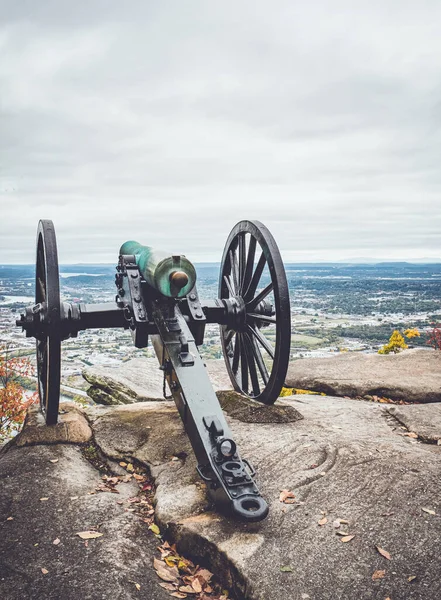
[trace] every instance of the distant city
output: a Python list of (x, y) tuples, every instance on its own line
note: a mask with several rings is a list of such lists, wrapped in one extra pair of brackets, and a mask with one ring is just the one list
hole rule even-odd
[[(387, 342), (394, 329), (418, 328), (422, 335), (409, 341), (414, 345), (427, 345), (427, 332), (434, 322), (441, 322), (441, 263), (418, 264), (389, 262), (377, 264), (285, 264), (291, 300), (291, 359), (331, 356), (345, 351), (377, 352), (379, 347)], [(154, 357), (153, 349), (136, 349), (127, 330), (108, 329), (81, 332), (78, 337), (63, 342), (62, 361), (62, 373), (63, 393), (85, 395), (86, 384), (81, 375), (83, 368), (93, 365), (117, 365), (138, 356)], [(26, 306), (34, 302), (34, 285), (35, 269), (33, 265), (0, 265), (0, 345), (8, 344), (11, 351), (26, 355), (34, 361), (35, 341), (27, 337), (15, 325), (15, 321)], [(113, 301), (116, 292), (113, 265), (83, 265), (60, 265), (61, 296), (63, 301), (92, 303)], [(204, 300), (217, 297), (219, 265), (212, 263), (196, 264), (199, 296)], [(208, 325), (205, 342), (200, 351), (204, 358), (222, 358), (218, 326)], [(262, 286), (266, 284), (263, 277)]]

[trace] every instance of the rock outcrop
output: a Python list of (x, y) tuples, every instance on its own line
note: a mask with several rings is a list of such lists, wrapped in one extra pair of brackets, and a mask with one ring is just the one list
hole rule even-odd
[[(441, 447), (424, 443), (386, 411), (383, 405), (363, 401), (321, 396), (297, 396), (283, 401), (303, 414), (304, 419), (287, 423), (247, 423), (230, 418), (235, 438), (242, 452), (257, 469), (259, 484), (270, 505), (270, 515), (263, 523), (249, 525), (237, 523), (213, 511), (195, 469), (196, 465), (188, 439), (172, 403), (150, 403), (111, 408), (93, 408), (89, 412), (98, 445), (115, 460), (131, 457), (149, 466), (156, 481), (156, 514), (159, 523), (183, 549), (200, 561), (207, 561), (236, 592), (238, 599), (283, 600), (354, 598), (417, 598), (431, 600), (441, 595), (441, 581), (436, 549), (441, 543), (441, 501), (439, 495), (441, 464)], [(280, 502), (280, 492), (284, 488), (296, 494), (293, 505)], [(377, 547), (390, 553), (391, 561), (380, 554)], [(434, 410), (439, 415), (439, 405), (429, 405)], [(435, 426), (441, 436), (440, 418)], [(117, 427), (117, 436), (110, 435)]]
[(354, 353), (343, 353), (330, 358), (313, 358), (296, 360), (290, 364), (286, 382), (287, 387), (310, 390), (338, 396), (361, 397), (377, 395), (408, 402), (441, 402), (441, 352), (428, 349), (415, 349), (396, 354), (386, 355)]
[[(129, 404), (135, 402), (143, 402), (147, 400), (164, 400), (163, 387), (163, 373), (159, 368), (158, 361), (154, 359), (137, 358), (126, 362), (117, 367), (104, 367), (96, 366), (87, 368), (83, 372), (83, 376), (91, 385), (87, 392), (90, 397), (97, 403), (107, 405)], [(226, 389), (231, 389), (231, 384), (223, 360), (209, 360), (206, 366), (212, 383), (215, 390)], [(165, 394), (170, 394), (167, 386)]]
[[(155, 518), (165, 536), (178, 544), (178, 549), (214, 572), (239, 600), (333, 600), (339, 598), (432, 600), (441, 596), (439, 552), (441, 545), (441, 509), (440, 486), (441, 462), (441, 403), (397, 406), (331, 396), (298, 395), (278, 401), (272, 408), (262, 407), (231, 392), (218, 393), (242, 455), (256, 468), (259, 486), (271, 509), (266, 521), (246, 525), (218, 513), (211, 504), (204, 483), (197, 477), (195, 457), (173, 402), (156, 400), (115, 406), (94, 406), (81, 411), (63, 409), (62, 420), (78, 422), (67, 429), (83, 432), (86, 440), (92, 430), (94, 443), (116, 469), (121, 461), (146, 466), (155, 481)], [(0, 454), (0, 517), (5, 532), (0, 543), (0, 596), (10, 600), (25, 598), (141, 598), (152, 600), (167, 598), (151, 566), (154, 539), (129, 510), (135, 489), (121, 489), (120, 494), (93, 494), (100, 478), (62, 426), (55, 437), (32, 412), (20, 437)], [(98, 527), (105, 534), (88, 547), (76, 539), (75, 532)], [(148, 395), (140, 383), (145, 367), (143, 360), (139, 372), (129, 371), (138, 384), (137, 398)], [(422, 353), (411, 352), (416, 369), (422, 367)], [(285, 504), (283, 490), (293, 492), (293, 503)], [(420, 373), (421, 387), (426, 386), (424, 373)]]

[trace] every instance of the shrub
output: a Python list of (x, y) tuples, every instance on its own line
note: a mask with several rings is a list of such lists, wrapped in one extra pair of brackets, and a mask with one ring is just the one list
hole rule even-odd
[(435, 350), (441, 350), (441, 328), (439, 324), (434, 324), (433, 322), (433, 329), (429, 332), (428, 345), (432, 346)]
[(21, 377), (26, 377), (32, 374), (32, 366), (27, 358), (10, 356), (8, 347), (0, 347), (0, 441), (4, 441), (8, 437), (18, 430), (25, 418), (27, 410), (37, 400), (39, 394), (35, 393), (26, 399), (23, 389), (17, 380)]
[(388, 343), (379, 349), (378, 353), (381, 354), (397, 353), (404, 349), (407, 349), (408, 347), (403, 337), (398, 330), (394, 330), (390, 338)]

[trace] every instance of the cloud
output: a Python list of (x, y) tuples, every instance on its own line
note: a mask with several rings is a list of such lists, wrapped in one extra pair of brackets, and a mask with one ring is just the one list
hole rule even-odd
[(354, 256), (439, 257), (439, 233), (441, 224), (439, 163), (441, 140), (441, 42), (438, 29), (441, 11), (439, 2), (372, 2), (361, 7), (345, 1), (216, 3), (196, 2), (89, 2), (83, 6), (61, 0), (43, 3), (15, 2), (0, 14), (0, 262), (32, 262), (37, 219), (52, 218), (56, 224), (61, 262), (113, 262), (121, 242), (130, 238), (188, 255), (195, 260), (219, 260), (228, 231), (240, 219), (260, 219), (272, 230), (287, 260), (350, 258)]

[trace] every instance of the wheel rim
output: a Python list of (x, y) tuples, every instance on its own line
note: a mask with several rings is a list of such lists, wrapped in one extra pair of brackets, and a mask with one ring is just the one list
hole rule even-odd
[(228, 238), (222, 260), (219, 284), (219, 298), (224, 299), (234, 299), (239, 308), (239, 317), (234, 325), (222, 325), (220, 329), (222, 348), (228, 372), (235, 389), (246, 396), (270, 405), (277, 399), (284, 384), (290, 356), (291, 327), (289, 294), (284, 267), (276, 242), (267, 228), (259, 221), (241, 221), (233, 229)]
[(40, 401), (40, 406), (48, 425), (55, 424), (58, 418), (60, 387), (61, 348), (59, 276), (56, 237), (53, 223), (49, 220), (41, 220), (37, 232), (36, 269), (35, 293), (36, 305), (35, 310), (39, 313), (40, 323), (39, 332), (36, 337), (37, 376)]

